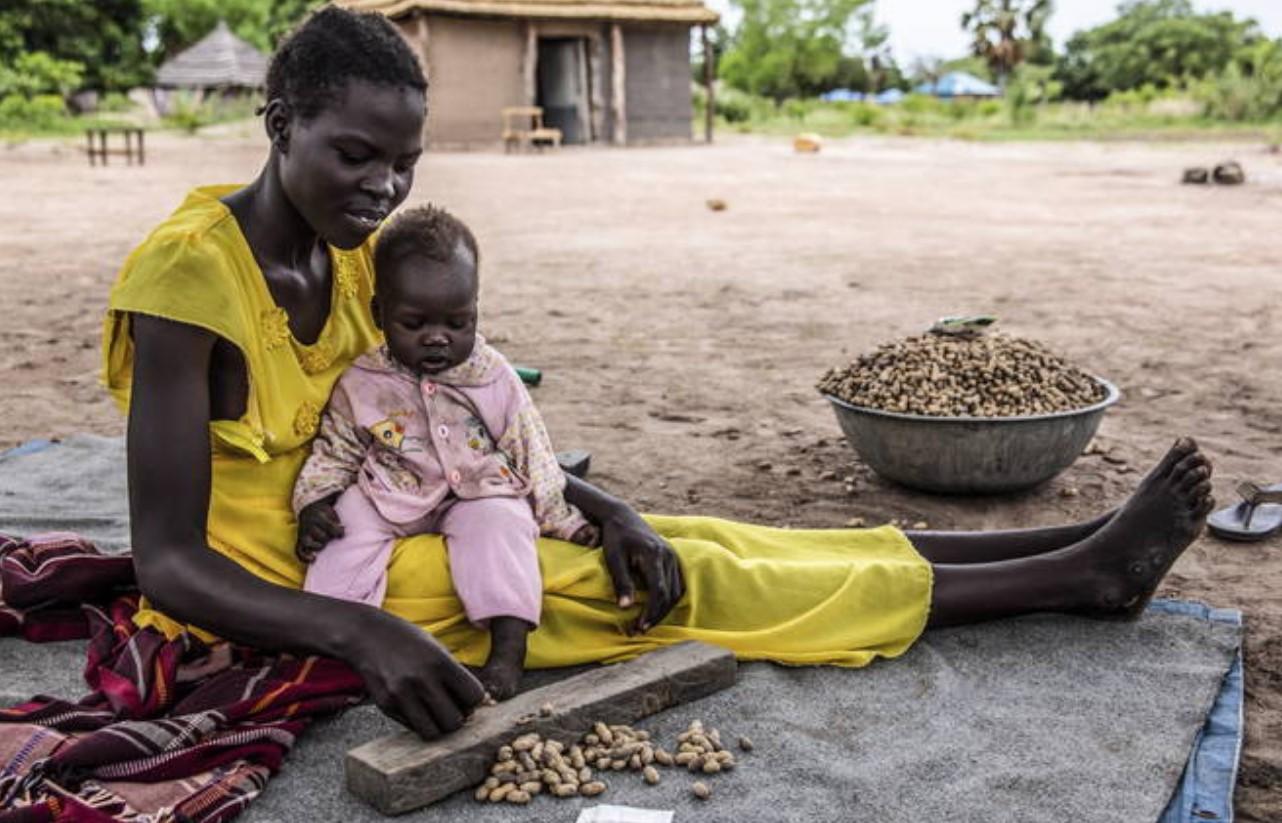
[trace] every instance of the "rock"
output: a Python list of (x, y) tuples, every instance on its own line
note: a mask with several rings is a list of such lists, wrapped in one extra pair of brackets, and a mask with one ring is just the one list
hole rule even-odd
[(722, 199), (713, 198), (707, 200), (706, 203), (707, 208), (712, 211), (717, 212), (726, 210), (728, 204)]
[(802, 133), (795, 136), (793, 143), (794, 151), (798, 153), (817, 153), (821, 150), (823, 141), (821, 137), (817, 134), (811, 133)]
[(1191, 167), (1184, 170), (1182, 178), (1182, 183), (1187, 184), (1195, 184), (1200, 185), (1210, 183), (1210, 170), (1205, 167)]
[(1240, 164), (1234, 161), (1229, 161), (1217, 165), (1214, 170), (1212, 175), (1215, 182), (1219, 184), (1230, 185), (1239, 185), (1244, 183), (1246, 178), (1244, 169)]

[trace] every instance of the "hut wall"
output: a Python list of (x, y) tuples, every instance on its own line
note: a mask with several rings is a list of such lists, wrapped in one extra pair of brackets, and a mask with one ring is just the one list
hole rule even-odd
[(662, 141), (676, 139), (690, 139), (692, 134), (692, 117), (689, 30), (687, 25), (647, 26), (625, 23), (624, 35), (626, 120), (628, 142)]
[[(429, 15), (427, 19), (428, 40), (427, 61), (429, 88), (429, 111), (427, 125), (428, 144), (496, 143), (502, 135), (501, 108), (526, 105), (523, 69), (526, 32), (524, 21), (476, 19)], [(405, 26), (408, 35), (414, 31), (412, 22)]]

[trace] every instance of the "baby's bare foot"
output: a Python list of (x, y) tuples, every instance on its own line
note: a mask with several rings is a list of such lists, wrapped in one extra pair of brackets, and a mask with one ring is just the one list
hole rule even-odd
[(1200, 533), (1214, 504), (1211, 494), (1211, 465), (1191, 438), (1180, 438), (1107, 525), (1077, 546), (1089, 556), (1098, 581), (1087, 609), (1097, 616), (1138, 617), (1171, 566)]
[(493, 657), (475, 673), (490, 696), (499, 702), (513, 697), (517, 693), (523, 674), (523, 668), (520, 661)]

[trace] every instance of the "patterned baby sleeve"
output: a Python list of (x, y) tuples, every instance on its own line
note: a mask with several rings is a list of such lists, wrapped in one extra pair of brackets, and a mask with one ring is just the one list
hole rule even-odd
[(511, 378), (520, 399), (515, 413), (508, 421), (508, 426), (499, 441), (498, 448), (509, 457), (515, 470), (528, 480), (534, 513), (541, 534), (590, 546), (599, 544), (599, 536), (596, 529), (577, 508), (567, 502), (564, 497), (565, 477), (556, 457), (542, 418), (525, 388), (513, 372)]
[(296, 515), (308, 505), (343, 491), (354, 483), (368, 450), (368, 433), (356, 426), (349, 397), (340, 379), (322, 416), (318, 431), (313, 441), (311, 453), (304, 464), (295, 483), (292, 504)]

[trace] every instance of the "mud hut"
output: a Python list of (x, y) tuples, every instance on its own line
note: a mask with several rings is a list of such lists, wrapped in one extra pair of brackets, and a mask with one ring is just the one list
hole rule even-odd
[(224, 22), (220, 21), (208, 35), (162, 64), (156, 74), (156, 85), (163, 88), (251, 91), (264, 86), (269, 58), (252, 45), (233, 34)]
[[(381, 12), (394, 21), (421, 58), (431, 85), (427, 138), (433, 145), (490, 143), (500, 140), (503, 108), (538, 105), (543, 111), (544, 125), (562, 130), (564, 143), (643, 143), (691, 141), (692, 129), (690, 38), (692, 27), (700, 26), (707, 68), (711, 70), (706, 28), (719, 18), (699, 0), (339, 0), (343, 5), (357, 10)], [(706, 136), (711, 137), (710, 118), (705, 124)]]

